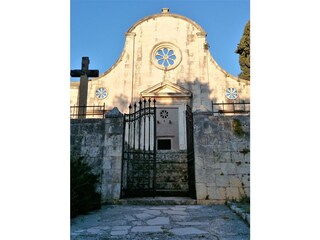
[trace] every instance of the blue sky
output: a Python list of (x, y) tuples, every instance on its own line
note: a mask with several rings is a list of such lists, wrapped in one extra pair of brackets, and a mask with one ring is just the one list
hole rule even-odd
[[(238, 59), (239, 55), (234, 52), (241, 38), (243, 31), (245, 25), (250, 18), (250, 0), (71, 0), (70, 11), (70, 69), (79, 69), (81, 66), (81, 60), (84, 55), (90, 57), (90, 68), (99, 70), (100, 75), (111, 67), (117, 60), (123, 49), (125, 41), (125, 32), (138, 21), (146, 16), (159, 13), (163, 7), (169, 8), (171, 13), (175, 13), (185, 16), (198, 23), (207, 33), (207, 40), (210, 46), (210, 51), (213, 57), (222, 68), (233, 75), (237, 76), (241, 71), (239, 66)], [(71, 78), (71, 81), (79, 81), (79, 78)]]

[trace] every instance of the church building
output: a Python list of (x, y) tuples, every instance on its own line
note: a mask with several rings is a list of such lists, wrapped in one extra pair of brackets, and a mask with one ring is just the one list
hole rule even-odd
[[(116, 107), (122, 114), (127, 114), (137, 111), (145, 106), (156, 106), (154, 124), (155, 130), (145, 130), (145, 125), (139, 134), (139, 146), (142, 138), (151, 138), (150, 133), (155, 136), (156, 140), (145, 144), (145, 148), (150, 147), (159, 153), (164, 152), (180, 153), (188, 150), (188, 111), (194, 114), (191, 133), (193, 138), (194, 158), (193, 166), (188, 165), (186, 171), (189, 186), (180, 185), (180, 190), (193, 188), (195, 198), (201, 200), (222, 200), (232, 197), (238, 198), (243, 195), (249, 195), (248, 177), (249, 173), (249, 165), (243, 166), (249, 163), (248, 154), (244, 153), (245, 149), (249, 149), (249, 140), (235, 136), (225, 137), (227, 129), (231, 131), (236, 118), (241, 120), (244, 128), (248, 128), (250, 105), (250, 81), (233, 76), (221, 68), (214, 59), (209, 50), (209, 46), (206, 40), (207, 33), (199, 24), (184, 16), (170, 12), (168, 8), (163, 8), (160, 13), (145, 17), (134, 24), (125, 34), (126, 40), (123, 50), (119, 58), (110, 69), (96, 77), (91, 78), (87, 83), (86, 95), (87, 118), (89, 118), (90, 106), (103, 106), (107, 113)], [(71, 82), (70, 106), (80, 106), (80, 82)], [(122, 192), (124, 188), (124, 175), (128, 174), (128, 164), (126, 172), (124, 168), (127, 160), (122, 156), (122, 182), (118, 194), (125, 196)], [(123, 149), (132, 140), (130, 136), (125, 136), (123, 142)], [(122, 155), (129, 155), (133, 153), (122, 150)], [(222, 136), (216, 136), (218, 127)], [(124, 126), (125, 131), (131, 131), (128, 126)], [(164, 184), (165, 188), (171, 184)]]

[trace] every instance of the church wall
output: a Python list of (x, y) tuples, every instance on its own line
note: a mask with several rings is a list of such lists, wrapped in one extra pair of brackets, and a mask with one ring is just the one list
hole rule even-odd
[(101, 181), (100, 185), (97, 190), (101, 192), (102, 202), (105, 202), (109, 200), (120, 199), (121, 168), (122, 143), (123, 125), (123, 116), (119, 117), (109, 117), (105, 119), (71, 119), (71, 149), (75, 149), (78, 154), (86, 157), (86, 161), (93, 167), (93, 172), (101, 175)]
[(79, 82), (74, 82), (70, 84), (70, 106), (77, 106), (78, 104), (78, 100), (79, 88), (79, 84), (80, 86)]
[[(126, 33), (126, 39), (123, 51), (117, 62), (107, 71), (100, 76), (89, 81), (88, 92), (88, 105), (101, 105), (106, 104), (106, 108), (109, 109), (116, 107), (122, 112), (127, 112), (128, 105), (139, 100), (141, 92), (165, 80), (167, 80), (189, 90), (193, 93), (192, 104), (193, 111), (197, 110), (206, 111), (211, 110), (211, 101), (218, 102), (226, 102), (231, 101), (226, 98), (225, 93), (227, 88), (232, 87), (236, 88), (239, 96), (236, 101), (244, 100), (248, 101), (250, 97), (250, 82), (235, 77), (229, 74), (218, 65), (210, 54), (210, 50), (205, 47), (206, 41), (206, 34), (200, 26), (189, 20), (174, 14), (162, 13), (140, 21)], [(168, 43), (176, 46), (177, 62), (181, 61), (177, 66), (166, 71), (160, 69), (153, 60), (152, 54), (155, 47), (162, 43)], [(107, 89), (108, 97), (101, 100), (95, 97), (95, 92), (99, 87), (103, 87)], [(75, 101), (75, 96), (72, 101)]]
[[(218, 203), (222, 203), (227, 199), (239, 199), (243, 196), (250, 196), (250, 153), (246, 151), (250, 150), (250, 116), (232, 116), (216, 117), (202, 113), (194, 113), (194, 140), (195, 162), (196, 190), (199, 203), (213, 202)], [(234, 134), (232, 123), (235, 118), (241, 121), (242, 128), (245, 133), (243, 137), (239, 137)]]

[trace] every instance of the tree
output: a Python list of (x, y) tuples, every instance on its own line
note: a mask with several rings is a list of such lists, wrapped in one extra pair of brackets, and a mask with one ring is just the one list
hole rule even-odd
[(85, 157), (79, 156), (73, 151), (71, 153), (71, 198), (71, 216), (72, 218), (80, 214), (84, 214), (92, 210), (99, 209), (101, 205), (100, 203), (101, 195), (100, 193), (96, 192), (96, 188), (99, 183), (99, 175), (93, 174), (92, 171), (92, 167), (85, 161)]
[(238, 77), (241, 78), (248, 80), (250, 80), (250, 20), (249, 20), (246, 25), (244, 29), (243, 35), (239, 43), (235, 52), (235, 53), (239, 54), (239, 61), (240, 67), (242, 72), (240, 73)]

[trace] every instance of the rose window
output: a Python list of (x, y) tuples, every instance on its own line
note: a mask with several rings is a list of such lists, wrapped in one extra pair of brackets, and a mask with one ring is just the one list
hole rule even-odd
[(178, 46), (172, 43), (168, 42), (160, 42), (154, 46), (151, 52), (151, 61), (154, 66), (162, 70), (171, 70), (175, 68), (180, 64), (182, 59), (182, 55), (181, 51)]
[(159, 49), (156, 53), (155, 57), (159, 65), (164, 66), (166, 68), (173, 65), (175, 60), (176, 60), (176, 56), (173, 50), (170, 49), (165, 47), (166, 48)]

